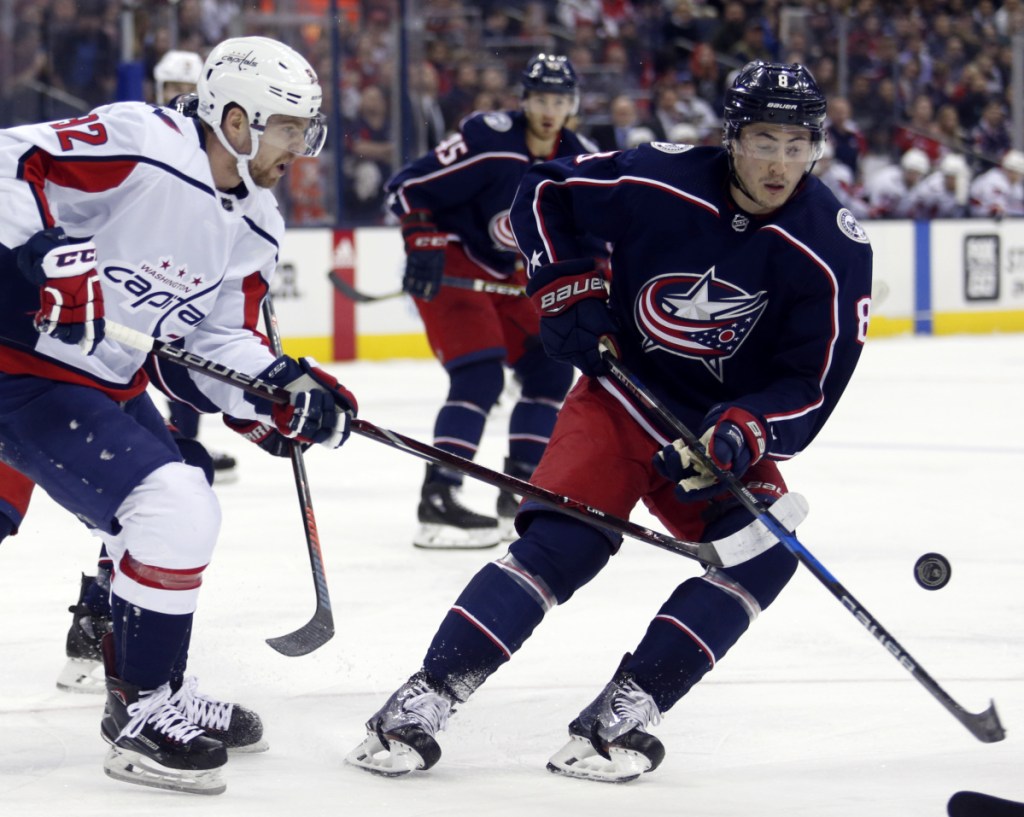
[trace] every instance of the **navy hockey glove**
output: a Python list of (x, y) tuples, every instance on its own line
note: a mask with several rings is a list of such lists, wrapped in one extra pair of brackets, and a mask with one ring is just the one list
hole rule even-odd
[[(747, 470), (764, 456), (766, 449), (765, 423), (746, 410), (734, 406), (726, 408), (717, 407), (705, 417), (701, 427), (700, 444), (709, 458), (721, 469), (741, 478)], [(653, 464), (657, 471), (677, 485), (675, 492), (677, 498), (685, 503), (713, 498), (724, 490), (711, 471), (700, 463), (680, 438), (660, 450), (653, 458)]]
[(574, 259), (542, 267), (527, 283), (527, 292), (540, 315), (540, 336), (548, 357), (571, 364), (587, 375), (596, 376), (604, 373), (606, 367), (601, 356), (600, 345), (603, 341), (617, 351), (615, 336), (617, 327), (607, 304), (608, 295), (605, 280), (593, 259)]
[(432, 222), (430, 212), (423, 210), (414, 210), (402, 217), (401, 223), (407, 258), (402, 287), (405, 292), (424, 301), (431, 301), (440, 290), (445, 260), (446, 235), (438, 231), (437, 225)]
[(344, 443), (350, 432), (350, 420), (356, 415), (358, 408), (355, 397), (332, 376), (318, 367), (315, 360), (307, 357), (296, 360), (287, 356), (282, 356), (257, 377), (290, 392), (291, 398), (288, 404), (274, 403), (247, 393), (244, 398), (254, 405), (257, 412), (269, 417), (277, 431), (287, 437), (303, 443), (315, 443), (334, 449)]
[[(246, 420), (223, 415), (223, 422), (231, 429), (273, 456), (282, 457), (290, 457), (291, 445), (291, 440), (277, 431), (272, 425), (255, 420)], [(304, 451), (309, 448), (310, 443), (300, 443)]]
[(102, 288), (96, 270), (96, 248), (92, 241), (71, 242), (62, 228), (56, 227), (35, 233), (17, 252), (17, 261), (22, 274), (40, 288), (40, 307), (33, 320), (37, 331), (69, 344), (78, 345), (84, 354), (92, 354), (104, 336), (104, 304)]

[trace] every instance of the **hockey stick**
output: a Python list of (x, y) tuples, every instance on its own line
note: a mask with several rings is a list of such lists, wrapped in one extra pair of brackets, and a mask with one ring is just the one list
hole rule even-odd
[[(549, 506), (588, 522), (713, 566), (729, 566), (752, 558), (775, 544), (776, 538), (765, 526), (756, 521), (730, 536), (709, 542), (690, 542), (672, 537), (611, 515), (573, 499), (562, 496), (509, 475), (489, 469), (472, 461), (390, 430), (380, 428), (362, 419), (352, 420), (352, 431), (437, 464), (446, 465), (488, 484), (516, 494), (529, 496)], [(290, 399), (287, 391), (252, 376), (239, 372), (133, 329), (106, 321), (106, 336), (110, 339), (178, 364), (272, 401), (283, 403)], [(807, 502), (798, 494), (789, 494), (790, 499), (775, 504), (782, 526), (794, 530), (807, 515)]]
[(967, 711), (944, 691), (941, 687), (867, 610), (800, 542), (775, 516), (773, 511), (759, 501), (735, 475), (721, 469), (708, 457), (696, 436), (616, 358), (606, 347), (601, 353), (612, 377), (623, 386), (664, 424), (678, 434), (701, 465), (732, 493), (755, 518), (763, 523), (773, 534), (879, 642), (882, 646), (958, 720), (980, 741), (988, 743), (1002, 740), (1006, 735), (992, 701), (986, 711), (976, 714)]
[[(289, 451), (302, 518), (316, 598), (316, 608), (312, 618), (299, 629), (281, 636), (266, 639), (267, 644), (282, 654), (294, 657), (311, 653), (325, 644), (334, 636), (335, 630), (331, 605), (317, 527), (301, 445), (295, 441), (289, 443)], [(276, 315), (269, 293), (264, 299), (262, 308), (265, 326), (272, 350), (279, 358), (283, 353)]]
[[(525, 287), (523, 286), (479, 279), (467, 279), (448, 276), (444, 276), (441, 281), (443, 286), (470, 290), (487, 293), (514, 296), (525, 296)], [(328, 273), (328, 277), (335, 289), (344, 296), (357, 303), (367, 303), (397, 298), (405, 294), (404, 290), (400, 290), (376, 295), (367, 294), (356, 289), (333, 270)]]

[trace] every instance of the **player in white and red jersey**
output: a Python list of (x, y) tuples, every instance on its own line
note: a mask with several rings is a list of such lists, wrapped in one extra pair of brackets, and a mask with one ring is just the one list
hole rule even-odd
[(1009, 150), (998, 165), (978, 175), (970, 185), (970, 215), (997, 218), (1005, 216), (1024, 216), (1024, 152), (1016, 150)]
[[(103, 765), (110, 776), (130, 782), (184, 791), (220, 793), (228, 732), (244, 731), (258, 742), (263, 730), (255, 713), (201, 696), (184, 676), (196, 598), (220, 528), (217, 501), (201, 471), (186, 465), (146, 390), (145, 354), (104, 338), (105, 320), (117, 322), (287, 389), (293, 397), (286, 406), (255, 399), (230, 386), (190, 374), (191, 385), (218, 409), (240, 419), (266, 423), (290, 438), (334, 448), (345, 442), (356, 400), (310, 359), (274, 358), (255, 328), (284, 227), (270, 191), (298, 155), (318, 155), (325, 139), (320, 86), (309, 64), (289, 47), (264, 37), (229, 39), (212, 50), (199, 80), (195, 117), (141, 103), (116, 103), (75, 119), (0, 130), (0, 189), (6, 206), (0, 241), (0, 457), (100, 534), (114, 563), (111, 597), (114, 633), (104, 641), (108, 696), (100, 733), (111, 746)], [(210, 710), (233, 712), (229, 728), (218, 730), (205, 720)]]

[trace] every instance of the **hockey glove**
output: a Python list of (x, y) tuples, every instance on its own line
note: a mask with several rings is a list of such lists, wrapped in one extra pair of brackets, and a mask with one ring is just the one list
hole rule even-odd
[[(291, 445), (291, 440), (280, 433), (271, 425), (255, 420), (246, 420), (223, 415), (223, 422), (231, 429), (273, 456), (282, 457), (290, 457)], [(304, 451), (309, 448), (310, 443), (300, 443)]]
[(414, 210), (402, 217), (401, 223), (407, 258), (402, 287), (405, 292), (424, 301), (431, 301), (440, 290), (445, 260), (446, 235), (438, 231), (437, 227), (431, 220), (431, 214), (424, 210)]
[(101, 283), (96, 271), (96, 248), (92, 241), (72, 242), (60, 227), (55, 227), (37, 233), (18, 249), (17, 259), (20, 270), (25, 277), (40, 288), (40, 307), (33, 320), (37, 331), (69, 344), (78, 345), (84, 354), (92, 354), (104, 337), (104, 303)]
[(601, 356), (600, 344), (604, 342), (617, 350), (615, 335), (617, 327), (607, 304), (608, 295), (604, 277), (597, 269), (594, 259), (576, 259), (544, 266), (527, 283), (527, 292), (540, 315), (540, 335), (545, 350), (549, 357), (573, 365), (586, 375), (597, 376), (604, 373), (606, 367)]
[[(766, 441), (764, 422), (745, 410), (734, 406), (724, 409), (717, 407), (705, 417), (701, 427), (700, 444), (707, 455), (719, 469), (730, 472), (739, 478), (765, 455)], [(654, 469), (676, 484), (675, 495), (681, 502), (692, 502), (710, 499), (724, 490), (711, 471), (698, 461), (681, 438), (659, 451), (653, 459)]]
[(358, 408), (355, 397), (332, 376), (318, 367), (315, 360), (307, 357), (296, 360), (287, 356), (281, 356), (258, 377), (263, 380), (290, 392), (291, 398), (288, 404), (274, 403), (247, 393), (244, 398), (254, 405), (257, 412), (270, 418), (275, 429), (286, 437), (305, 443), (315, 443), (330, 448), (337, 448), (345, 442), (350, 432), (350, 420), (356, 415)]

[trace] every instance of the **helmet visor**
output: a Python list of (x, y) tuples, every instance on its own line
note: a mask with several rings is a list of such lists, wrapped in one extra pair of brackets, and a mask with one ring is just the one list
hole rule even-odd
[(740, 133), (739, 138), (732, 140), (732, 147), (734, 155), (762, 161), (800, 164), (807, 165), (821, 158), (824, 146), (820, 133), (814, 133), (805, 127), (759, 123), (755, 122), (745, 126)]
[(320, 112), (311, 118), (303, 118), (277, 114), (271, 115), (265, 125), (252, 125), (260, 133), (260, 142), (272, 147), (290, 152), (300, 156), (314, 157), (320, 153), (325, 143), (327, 131), (326, 119)]

